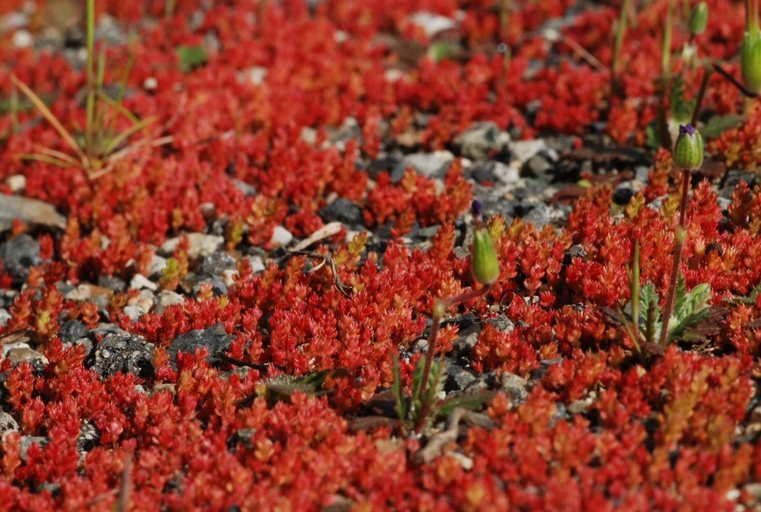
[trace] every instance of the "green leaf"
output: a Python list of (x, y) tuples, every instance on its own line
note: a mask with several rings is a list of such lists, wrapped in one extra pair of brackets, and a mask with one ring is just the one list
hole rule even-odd
[(645, 130), (646, 132), (646, 146), (651, 149), (658, 149), (660, 146), (659, 138), (655, 126), (654, 122), (647, 125)]
[(738, 115), (731, 114), (729, 115), (712, 117), (704, 127), (700, 130), (704, 138), (718, 138), (724, 131), (741, 126), (743, 122), (743, 117)]
[(684, 281), (681, 277), (678, 282), (675, 305), (668, 334), (669, 339), (675, 339), (692, 340), (699, 339), (690, 330), (708, 317), (711, 308), (709, 302), (712, 296), (711, 286), (707, 283), (702, 283), (697, 285), (688, 292), (685, 291)]
[(394, 378), (391, 389), (395, 402), (395, 410), (399, 419), (404, 421), (406, 418), (406, 410), (404, 398), (402, 390), (402, 385), (398, 358), (395, 354), (393, 361), (393, 374)]
[(446, 59), (452, 59), (458, 57), (462, 52), (460, 45), (445, 41), (439, 41), (430, 45), (427, 51), (427, 56), (436, 63)]
[(201, 46), (194, 46), (182, 45), (177, 48), (176, 51), (179, 62), (180, 69), (184, 72), (188, 72), (206, 63), (207, 61), (207, 55), (205, 49)]
[(482, 391), (474, 393), (466, 393), (452, 397), (448, 397), (437, 404), (437, 416), (447, 417), (457, 408), (465, 408), (473, 410), (479, 410), (494, 397), (495, 393), (488, 391)]

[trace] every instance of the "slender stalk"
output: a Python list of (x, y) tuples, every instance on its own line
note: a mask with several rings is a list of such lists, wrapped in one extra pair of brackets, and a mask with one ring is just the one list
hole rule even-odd
[(87, 51), (86, 74), (87, 100), (86, 98), (86, 142), (85, 153), (87, 157), (88, 165), (91, 160), (94, 141), (94, 127), (96, 87), (95, 55), (94, 51), (95, 35), (95, 0), (87, 0), (86, 12), (86, 45)]
[(755, 98), (759, 95), (749, 90), (740, 82), (733, 76), (729, 72), (724, 69), (718, 64), (714, 63), (712, 68), (716, 71), (735, 86), (745, 97), (750, 98)]
[(17, 134), (19, 130), (19, 120), (18, 116), (19, 106), (18, 92), (16, 87), (14, 83), (11, 84), (10, 99), (10, 110), (11, 132), (13, 134)]
[(690, 123), (693, 126), (697, 126), (698, 119), (707, 87), (708, 82), (712, 73), (712, 68), (705, 67), (703, 76), (697, 97), (695, 103)]
[(627, 26), (627, 15), (629, 11), (630, 4), (630, 0), (623, 0), (620, 11), (619, 19), (615, 31), (614, 46), (611, 67), (612, 75), (612, 79), (616, 81), (619, 71), (620, 73), (620, 56)]
[(637, 237), (634, 241), (632, 261), (631, 293), (632, 313), (634, 335), (635, 339), (634, 342), (639, 346), (640, 329), (639, 326), (639, 317), (640, 281), (640, 245), (639, 240)]
[(682, 193), (680, 201), (679, 224), (677, 230), (671, 273), (671, 279), (666, 302), (663, 312), (664, 316), (662, 323), (662, 330), (660, 336), (660, 345), (663, 346), (666, 344), (671, 313), (673, 308), (679, 274), (683, 246), (685, 241), (685, 237), (679, 234), (680, 229), (684, 234), (686, 229), (685, 222), (690, 180), (691, 175), (689, 170), (682, 170)]
[(749, 31), (758, 30), (759, 26), (759, 15), (758, 0), (746, 0), (746, 30)]

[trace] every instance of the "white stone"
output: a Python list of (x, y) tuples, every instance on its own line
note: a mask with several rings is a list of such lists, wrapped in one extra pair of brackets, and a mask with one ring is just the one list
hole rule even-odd
[[(224, 243), (224, 237), (216, 235), (210, 235), (202, 233), (189, 233), (185, 235), (189, 241), (189, 245), (188, 256), (192, 259), (212, 254), (218, 250)], [(161, 246), (161, 250), (166, 254), (170, 254), (174, 252), (180, 243), (181, 237), (179, 236), (168, 240)]]
[(6, 183), (14, 194), (23, 191), (26, 187), (26, 178), (24, 175), (16, 174), (6, 178)]
[(281, 247), (287, 246), (293, 239), (293, 235), (287, 229), (282, 226), (276, 226), (273, 231), (272, 239), (269, 241), (276, 246)]
[(455, 29), (457, 26), (456, 20), (427, 11), (419, 11), (409, 16), (408, 21), (412, 24), (423, 29), (426, 36), (430, 38), (439, 33), (448, 30)]
[(13, 34), (12, 41), (12, 45), (16, 48), (27, 48), (32, 46), (33, 42), (33, 38), (31, 34), (26, 30), (18, 30)]
[(137, 290), (146, 289), (154, 291), (158, 289), (158, 284), (150, 280), (141, 274), (138, 273), (134, 275), (130, 283), (130, 290)]

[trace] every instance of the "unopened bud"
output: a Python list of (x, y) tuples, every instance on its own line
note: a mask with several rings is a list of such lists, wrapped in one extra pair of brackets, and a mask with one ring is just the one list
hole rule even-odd
[(707, 25), (709, 10), (707, 3), (705, 1), (701, 1), (693, 8), (688, 21), (688, 27), (690, 32), (694, 35), (698, 35), (704, 32)]
[(687, 170), (694, 170), (700, 168), (703, 162), (704, 150), (703, 139), (699, 132), (691, 125), (680, 125), (679, 130), (679, 135), (676, 142), (673, 153), (673, 159), (675, 164), (680, 167)]
[(486, 227), (477, 227), (474, 233), (474, 237), (472, 259), (472, 270), (474, 278), (483, 285), (492, 285), (498, 278), (500, 273), (499, 263), (491, 235)]

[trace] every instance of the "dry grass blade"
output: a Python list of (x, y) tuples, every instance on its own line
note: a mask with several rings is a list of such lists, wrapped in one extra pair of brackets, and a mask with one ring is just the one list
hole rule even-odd
[(152, 117), (144, 120), (139, 120), (129, 128), (110, 139), (106, 145), (102, 153), (105, 155), (109, 155), (124, 142), (133, 135), (143, 130), (156, 120)]
[(89, 168), (89, 163), (86, 156), (74, 138), (64, 127), (58, 119), (48, 108), (36, 93), (14, 75), (11, 75), (11, 79), (14, 85), (20, 89), (53, 127), (70, 147), (74, 150), (80, 160), (82, 167)]

